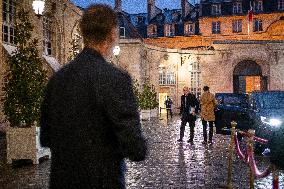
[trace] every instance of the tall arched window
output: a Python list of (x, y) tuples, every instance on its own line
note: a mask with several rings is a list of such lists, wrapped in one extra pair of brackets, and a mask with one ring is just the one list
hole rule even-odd
[(2, 37), (3, 42), (10, 44), (14, 44), (14, 23), (16, 15), (16, 4), (15, 0), (3, 0), (2, 11), (2, 16), (3, 20), (2, 31), (3, 36)]
[(52, 32), (51, 28), (52, 22), (50, 18), (46, 16), (43, 16), (43, 46), (44, 54), (47, 55), (52, 55)]

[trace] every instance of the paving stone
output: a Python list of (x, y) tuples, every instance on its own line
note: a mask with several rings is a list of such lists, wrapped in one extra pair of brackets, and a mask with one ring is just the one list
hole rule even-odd
[[(189, 127), (186, 127), (184, 142), (180, 143), (176, 141), (179, 137), (180, 120), (177, 116), (170, 120), (163, 119), (154, 119), (150, 121), (143, 121), (142, 126), (143, 132), (148, 141), (149, 151), (146, 161), (140, 162), (131, 162), (126, 160), (127, 167), (126, 176), (125, 174), (127, 189), (208, 189), (216, 189), (226, 187), (227, 175), (228, 148), (230, 136), (214, 135), (214, 145), (202, 145), (203, 138), (202, 133), (202, 126), (200, 120), (196, 122), (194, 146), (186, 142), (189, 135)], [(44, 160), (39, 165), (35, 165), (23, 163), (11, 166), (6, 164), (6, 142), (4, 137), (0, 138), (0, 189), (47, 189), (49, 176), (50, 160)], [(248, 168), (246, 164), (241, 161), (235, 156), (233, 159), (232, 183), (234, 188), (244, 189), (249, 188)], [(255, 180), (255, 189), (272, 189), (272, 177), (270, 173), (269, 177)], [(256, 157), (257, 164), (260, 170), (264, 170), (268, 163), (266, 158)], [(281, 171), (279, 176), (280, 184), (280, 188), (284, 189), (284, 171)]]

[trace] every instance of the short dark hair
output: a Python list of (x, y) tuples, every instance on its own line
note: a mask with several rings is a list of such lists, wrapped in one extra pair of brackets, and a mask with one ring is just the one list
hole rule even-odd
[(209, 91), (209, 87), (208, 86), (204, 86), (203, 89), (205, 91)]
[(107, 39), (107, 38), (111, 33), (112, 29), (116, 27), (118, 22), (117, 19), (117, 15), (115, 11), (109, 6), (105, 4), (92, 4), (86, 8), (83, 14), (80, 24), (80, 28), (82, 36), (83, 36), (84, 44), (87, 45), (94, 43), (100, 44)]

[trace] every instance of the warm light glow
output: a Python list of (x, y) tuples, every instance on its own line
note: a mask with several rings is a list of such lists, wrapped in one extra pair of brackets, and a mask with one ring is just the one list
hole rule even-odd
[(119, 46), (115, 46), (113, 49), (113, 54), (114, 56), (118, 56), (120, 53), (120, 47)]
[(42, 15), (43, 13), (44, 8), (45, 4), (44, 0), (34, 0), (32, 5), (35, 13), (38, 15)]

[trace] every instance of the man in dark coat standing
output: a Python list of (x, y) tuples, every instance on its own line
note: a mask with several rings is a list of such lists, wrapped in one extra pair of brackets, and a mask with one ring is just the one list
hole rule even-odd
[(106, 62), (105, 58), (110, 54), (113, 45), (117, 37), (117, 26), (116, 13), (107, 5), (100, 4), (96, 5), (90, 5), (83, 14), (80, 26), (84, 41), (85, 47), (81, 53), (72, 61), (57, 72), (51, 77), (48, 83), (44, 100), (42, 105), (40, 139), (42, 146), (46, 147), (50, 147), (52, 155), (51, 162), (50, 189), (95, 189), (99, 188), (116, 189), (121, 189), (125, 188), (124, 177), (124, 158), (128, 158), (133, 161), (143, 161), (146, 155), (146, 143), (141, 133), (141, 129), (136, 99), (132, 90), (132, 82), (130, 76), (125, 72)]
[(168, 96), (165, 102), (166, 109), (167, 113), (167, 120), (169, 116), (170, 113), (171, 119), (173, 117), (172, 106), (173, 102), (169, 96)]
[(196, 114), (198, 110), (199, 106), (198, 100), (197, 99), (194, 94), (193, 94), (189, 92), (189, 88), (185, 86), (183, 89), (184, 94), (181, 97), (181, 105), (180, 109), (181, 121), (180, 134), (180, 138), (176, 141), (181, 142), (183, 141), (185, 127), (188, 121), (189, 124), (190, 130), (190, 137), (188, 141), (186, 142), (193, 144), (194, 132), (195, 123), (196, 119)]

